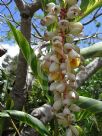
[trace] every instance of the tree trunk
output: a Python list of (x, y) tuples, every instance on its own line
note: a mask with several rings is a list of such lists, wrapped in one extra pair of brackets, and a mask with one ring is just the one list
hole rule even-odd
[[(14, 102), (14, 105), (15, 109), (22, 110), (23, 105), (25, 104), (26, 92), (25, 93), (26, 89), (26, 84), (27, 68), (27, 63), (24, 57), (23, 56), (22, 51), (21, 53), (21, 49), (19, 54), (18, 61), (18, 62), (16, 74), (16, 78), (12, 94)], [(21, 31), (28, 41), (30, 44), (31, 32), (31, 18), (30, 16), (26, 16), (26, 14), (24, 15), (23, 13), (21, 16)]]

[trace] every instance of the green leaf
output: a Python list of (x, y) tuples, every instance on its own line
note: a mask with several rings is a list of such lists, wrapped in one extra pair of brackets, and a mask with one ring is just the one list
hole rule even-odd
[(29, 114), (26, 113), (21, 111), (11, 110), (6, 110), (2, 112), (0, 112), (0, 117), (5, 118), (10, 118), (10, 117), (18, 120), (21, 121), (26, 124), (37, 130), (42, 136), (45, 136), (45, 134), (49, 135), (49, 133), (41, 121), (34, 117)]
[(39, 65), (39, 62), (35, 54), (34, 53), (33, 49), (31, 48), (28, 42), (21, 32), (22, 31), (17, 30), (8, 20), (7, 22), (13, 33), (15, 39), (22, 52), (24, 56), (27, 61), (28, 64), (30, 65), (33, 72), (36, 77), (37, 75), (37, 67), (39, 68), (41, 68), (37, 66)]
[(77, 19), (80, 20), (85, 17), (91, 13), (96, 9), (102, 6), (102, 0), (82, 0), (81, 5), (80, 6), (82, 11), (82, 15)]
[(40, 63), (33, 50), (26, 39), (23, 35), (21, 31), (17, 30), (8, 20), (7, 22), (10, 28), (13, 33), (15, 39), (23, 54), (28, 64), (28, 66), (29, 64), (33, 72), (35, 78), (37, 78), (41, 84), (42, 88), (42, 91), (43, 89), (45, 95), (49, 101), (50, 103), (50, 100), (48, 94), (48, 80), (46, 76), (42, 70), (40, 64)]
[(81, 53), (80, 51), (81, 55), (85, 58), (94, 57), (102, 57), (102, 42), (99, 42), (91, 46), (81, 49)]
[(85, 109), (91, 112), (96, 113), (102, 112), (102, 101), (96, 100), (91, 98), (80, 96), (78, 101), (77, 104), (83, 109)]

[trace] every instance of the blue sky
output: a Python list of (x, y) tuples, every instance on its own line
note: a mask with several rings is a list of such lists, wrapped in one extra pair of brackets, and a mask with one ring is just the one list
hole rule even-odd
[[(93, 22), (86, 26), (85, 26), (83, 31), (84, 33), (84, 35), (91, 35), (95, 33), (96, 31), (101, 33), (102, 31), (102, 20), (101, 22), (102, 18), (102, 17), (99, 17), (96, 22), (100, 22), (101, 24), (101, 26), (98, 30), (95, 26), (95, 23)], [(11, 5), (10, 3), (9, 9), (10, 7), (10, 9), (13, 14), (15, 20), (19, 21), (20, 19), (19, 11), (18, 13), (16, 9), (15, 8), (15, 4), (13, 0)], [(0, 23), (0, 31), (1, 29), (0, 33), (0, 37), (5, 36), (6, 32), (5, 34), (5, 31), (9, 30), (9, 29), (6, 24), (2, 23), (4, 24)], [(0, 13), (2, 13), (6, 15), (7, 16), (8, 16), (8, 12), (9, 13), (7, 9), (3, 6), (0, 6)], [(89, 16), (81, 21), (83, 23), (87, 22), (89, 19), (90, 21), (90, 19), (92, 15), (89, 15)], [(81, 47), (85, 47), (89, 45), (85, 43), (83, 43), (83, 40), (80, 44)], [(10, 41), (2, 41), (5, 43), (10, 43), (11, 45), (12, 41), (13, 40), (8, 40)], [(41, 15), (41, 11), (42, 10), (38, 11), (38, 15), (40, 13)], [(100, 11), (101, 13), (102, 11), (102, 10)], [(8, 0), (3, 0), (6, 1)], [(38, 21), (37, 24), (39, 23)], [(28, 0), (30, 1), (32, 0)], [(102, 38), (102, 35), (101, 36)]]

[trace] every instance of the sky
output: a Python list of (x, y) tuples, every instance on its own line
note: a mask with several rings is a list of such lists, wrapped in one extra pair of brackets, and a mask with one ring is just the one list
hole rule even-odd
[[(14, 39), (8, 40), (10, 39), (2, 41), (1, 39), (3, 39), (1, 38), (7, 34), (5, 32), (9, 30), (8, 26), (4, 23), (6, 22), (2, 23), (2, 17), (0, 16), (0, 45), (5, 46), (3, 47), (8, 49), (8, 53), (13, 56), (14, 55), (18, 53), (18, 49), (16, 43), (15, 45)], [(84, 35), (91, 35), (97, 31), (98, 32), (102, 33), (102, 17), (99, 17), (96, 22), (101, 22), (101, 26), (98, 30), (95, 26), (95, 23), (93, 22), (86, 26), (85, 26), (83, 31)], [(13, 0), (9, 7), (12, 13), (13, 13), (14, 19), (19, 21), (20, 19), (20, 15), (18, 11), (17, 13), (17, 9), (16, 11), (14, 0)], [(5, 14), (7, 16), (9, 12), (8, 11), (5, 7), (0, 5), (0, 14), (1, 16), (1, 13), (3, 13), (2, 15)], [(92, 16), (93, 15), (89, 15), (89, 16), (81, 21), (83, 23), (87, 22)], [(81, 48), (89, 46), (88, 45), (88, 44), (81, 42), (79, 46), (81, 47)], [(41, 14), (41, 10), (39, 10), (37, 14)], [(4, 2), (6, 2), (9, 0), (4, 0)], [(26, 1), (30, 1), (32, 0), (28, 0)], [(102, 12), (102, 10), (99, 11)], [(38, 21), (37, 23), (39, 23)], [(1, 59), (0, 61), (1, 63)], [(101, 36), (102, 38), (102, 35)]]

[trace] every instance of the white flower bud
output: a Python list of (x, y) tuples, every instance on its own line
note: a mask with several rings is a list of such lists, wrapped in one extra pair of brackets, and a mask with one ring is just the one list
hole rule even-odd
[(75, 115), (71, 113), (70, 115), (69, 113), (68, 120), (70, 122), (75, 122), (76, 120)]
[(58, 45), (58, 43), (61, 47), (62, 45), (62, 37), (60, 36), (54, 36), (52, 40), (52, 44), (54, 45)]
[(52, 55), (50, 58), (50, 61), (54, 62), (59, 63), (59, 61), (56, 55)]
[(70, 125), (70, 128), (72, 132), (75, 136), (79, 136), (79, 133), (76, 127), (72, 125)]
[(57, 113), (56, 116), (58, 120), (58, 124), (63, 125), (65, 127), (69, 126), (68, 125), (68, 122), (66, 118), (64, 117), (63, 113)]
[(59, 14), (61, 9), (60, 5), (55, 5), (52, 9), (51, 14), (55, 14), (55, 15)]
[(56, 100), (61, 99), (61, 94), (59, 92), (55, 91), (54, 92), (54, 101), (58, 101)]
[(72, 111), (75, 112), (79, 112), (80, 111), (80, 107), (75, 104), (73, 104), (68, 108)]
[(69, 34), (67, 35), (66, 36), (66, 42), (68, 43), (72, 43), (74, 39), (73, 36), (74, 35)]
[(51, 81), (53, 81), (53, 79), (50, 73), (48, 76), (48, 80)]
[(66, 70), (67, 65), (65, 64), (67, 63), (61, 63), (60, 66), (61, 71), (62, 70)]
[(70, 109), (69, 111), (68, 107), (65, 107), (63, 111), (64, 116), (65, 115), (69, 115), (70, 113)]
[(77, 83), (74, 81), (69, 81), (69, 86), (74, 89), (78, 88), (77, 87)]
[(71, 6), (72, 5), (73, 5), (77, 4), (78, 0), (65, 0), (65, 3)]
[(68, 9), (67, 16), (68, 19), (73, 19), (80, 14), (81, 10), (77, 5), (74, 5)]
[(55, 21), (56, 23), (56, 17), (53, 15), (48, 15), (44, 17), (41, 21), (41, 25), (46, 26), (48, 26), (54, 23)]
[(49, 68), (51, 64), (49, 61), (45, 60), (44, 59), (41, 63), (41, 66), (43, 69), (44, 70), (47, 72), (49, 71)]
[(59, 82), (56, 87), (56, 91), (60, 92), (60, 93), (64, 92), (64, 91), (66, 87), (65, 83), (61, 82)]
[(72, 102), (71, 99), (67, 98), (63, 100), (63, 105), (67, 105), (67, 106), (71, 105)]
[(67, 75), (67, 79), (69, 79), (71, 81), (75, 81), (76, 79), (75, 75), (71, 73), (68, 73)]
[(59, 100), (55, 101), (53, 105), (53, 107), (55, 111), (59, 111), (60, 110), (62, 106), (62, 102), (60, 98)]
[(53, 2), (49, 3), (46, 5), (48, 13), (49, 12), (51, 12), (53, 7), (55, 7), (55, 3), (51, 3)]
[(58, 83), (55, 82), (51, 83), (50, 87), (50, 91), (55, 91), (56, 89), (57, 84)]
[(60, 20), (58, 24), (59, 28), (63, 31), (68, 31), (69, 29), (69, 21), (67, 20)]
[(73, 100), (77, 100), (79, 98), (76, 92), (74, 91), (70, 91), (68, 94), (68, 98)]
[(72, 49), (68, 54), (69, 58), (73, 59), (76, 58), (80, 58), (80, 56), (76, 51)]
[(69, 28), (70, 34), (72, 34), (76, 36), (82, 32), (83, 26), (80, 22), (73, 23), (75, 22), (70, 22), (70, 27)]
[(69, 43), (65, 43), (64, 46), (64, 52), (67, 53), (71, 50), (74, 49), (73, 44)]
[(56, 31), (52, 32), (46, 31), (44, 34), (44, 40), (47, 41), (51, 40), (56, 34), (57, 32)]
[(72, 132), (70, 128), (67, 128), (66, 133), (66, 135), (64, 136), (73, 136), (72, 133)]
[(49, 68), (49, 72), (55, 72), (59, 70), (59, 64), (54, 62), (52, 63), (51, 64)]

